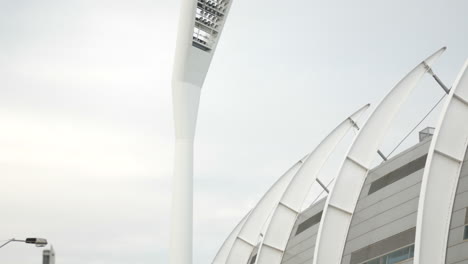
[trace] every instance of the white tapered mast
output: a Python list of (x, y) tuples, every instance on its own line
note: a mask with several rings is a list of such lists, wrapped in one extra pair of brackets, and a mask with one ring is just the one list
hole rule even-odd
[(232, 0), (182, 0), (181, 4), (172, 81), (175, 134), (175, 148), (172, 202), (171, 234), (170, 243), (170, 264), (192, 264), (193, 208), (193, 148), (200, 93), (227, 16)]

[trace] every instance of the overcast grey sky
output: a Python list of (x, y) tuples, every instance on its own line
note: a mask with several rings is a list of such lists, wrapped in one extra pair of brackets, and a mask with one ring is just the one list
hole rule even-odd
[[(170, 82), (179, 2), (155, 0), (0, 0), (0, 133), (1, 221), (0, 240), (13, 237), (44, 236), (56, 247), (58, 263), (76, 264), (167, 263), (173, 145), (173, 130)], [(449, 49), (433, 68), (449, 86), (468, 55), (467, 16), (468, 4), (466, 0), (319, 1), (313, 0), (235, 0), (204, 87), (200, 108), (196, 142), (195, 175), (195, 264), (209, 263), (224, 239), (237, 222), (286, 169), (316, 145), (336, 124), (365, 103), (378, 103), (394, 84), (426, 56), (443, 46)], [(444, 92), (427, 76), (405, 106), (381, 148), (387, 154)], [(41, 264), (41, 250), (27, 245), (12, 244), (0, 250), (0, 263)], [(438, 116), (435, 112), (421, 127), (435, 124)], [(415, 133), (403, 146), (410, 146), (418, 140)]]

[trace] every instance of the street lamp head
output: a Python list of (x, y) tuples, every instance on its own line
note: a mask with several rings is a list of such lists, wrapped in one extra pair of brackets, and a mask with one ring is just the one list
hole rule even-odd
[(35, 244), (37, 248), (38, 247), (43, 247), (47, 245), (48, 243), (46, 239), (40, 238), (26, 238), (25, 243), (31, 244)]

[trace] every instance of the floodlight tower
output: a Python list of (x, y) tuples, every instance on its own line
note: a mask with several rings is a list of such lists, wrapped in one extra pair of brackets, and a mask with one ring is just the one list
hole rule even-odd
[(182, 0), (181, 5), (172, 82), (175, 131), (175, 162), (172, 186), (173, 186), (170, 255), (170, 264), (192, 264), (193, 192), (193, 147), (200, 93), (231, 5), (232, 0)]

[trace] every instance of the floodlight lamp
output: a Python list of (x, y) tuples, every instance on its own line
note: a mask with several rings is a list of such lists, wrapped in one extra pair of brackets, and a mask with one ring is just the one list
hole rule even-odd
[(195, 17), (195, 23), (194, 25), (192, 46), (208, 52), (212, 50), (215, 46), (219, 36), (223, 27), (226, 16), (229, 11), (229, 7), (231, 0), (197, 0), (197, 5)]

